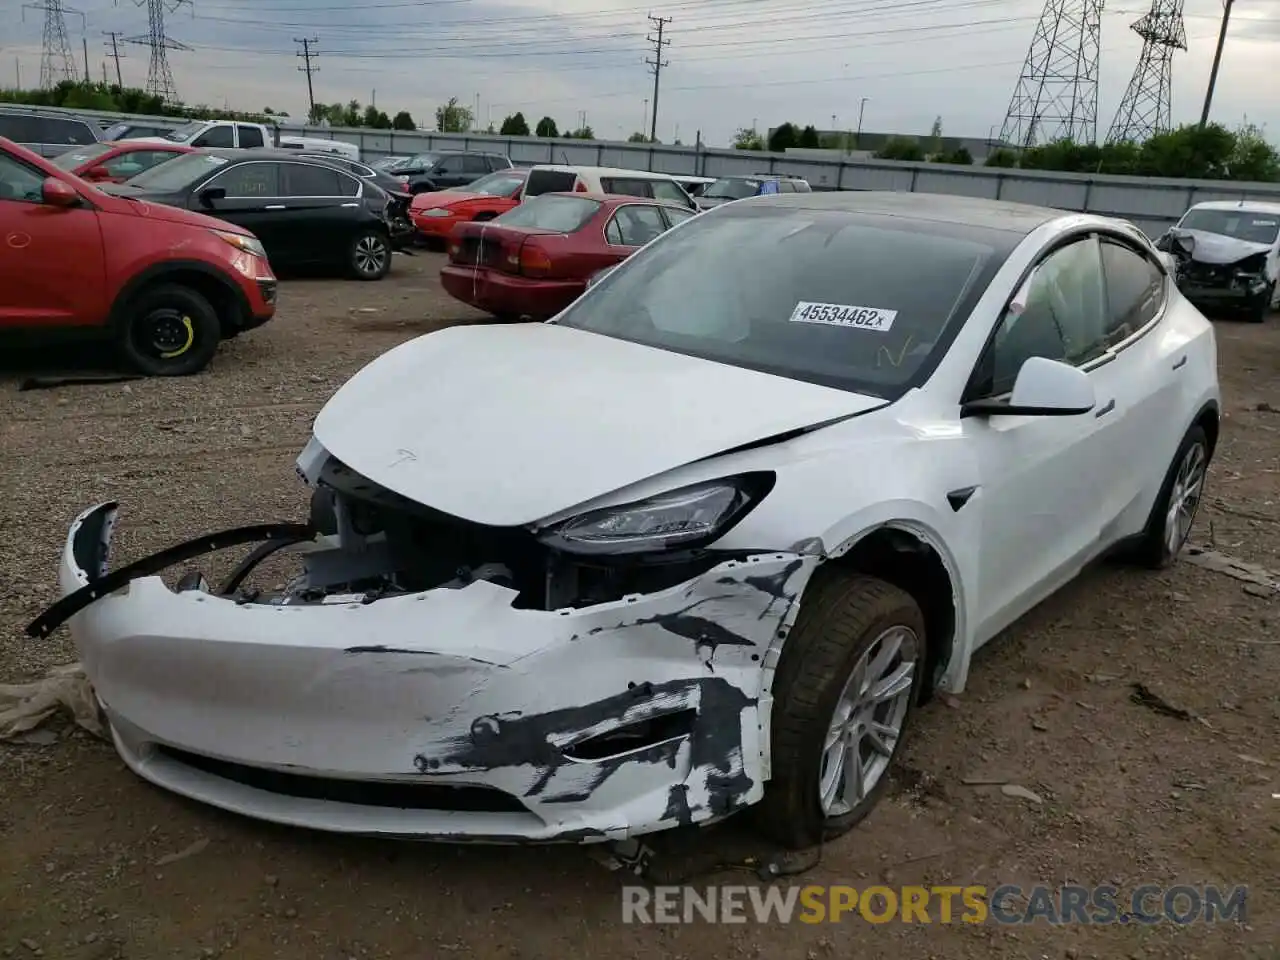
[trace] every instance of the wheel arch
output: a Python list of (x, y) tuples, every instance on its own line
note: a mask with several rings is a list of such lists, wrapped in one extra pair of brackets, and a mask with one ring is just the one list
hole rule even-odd
[(1192, 421), (1191, 426), (1199, 426), (1204, 430), (1208, 442), (1210, 458), (1214, 454), (1220, 434), (1220, 421), (1221, 417), (1219, 404), (1217, 400), (1210, 400), (1203, 404)]
[(218, 317), (224, 338), (232, 334), (251, 313), (248, 299), (229, 277), (215, 267), (198, 260), (171, 260), (152, 265), (132, 276), (121, 289), (112, 304), (109, 317), (109, 325), (116, 330), (124, 321), (129, 304), (147, 289), (164, 284), (173, 284), (189, 287), (204, 296), (209, 302)]

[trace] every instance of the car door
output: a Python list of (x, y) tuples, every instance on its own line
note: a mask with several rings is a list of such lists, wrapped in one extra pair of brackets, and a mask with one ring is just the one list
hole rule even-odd
[(236, 146), (233, 127), (229, 124), (220, 124), (211, 127), (204, 131), (191, 142), (192, 147), (205, 148), (232, 148)]
[(55, 207), (42, 203), (43, 172), (4, 152), (0, 152), (0, 251), (0, 329), (8, 327), (78, 325), (102, 323), (107, 311), (104, 249), (96, 211), (88, 203), (72, 208)]
[(606, 246), (611, 265), (621, 262), (641, 247), (666, 231), (669, 227), (659, 207), (655, 204), (627, 203), (616, 208), (605, 229)]
[(485, 156), (478, 154), (469, 154), (462, 157), (463, 171), (461, 175), (460, 185), (467, 185), (491, 172), (488, 160)]
[(288, 208), (280, 212), (279, 231), (285, 235), (281, 244), (289, 250), (291, 259), (299, 263), (340, 262), (345, 259), (359, 211), (360, 185), (358, 179), (327, 164), (298, 162), (281, 162), (282, 203)]
[(1098, 240), (1085, 234), (1045, 252), (1003, 311), (963, 397), (964, 401), (1007, 396), (1025, 360), (1042, 356), (1086, 369), (1096, 388), (1097, 406), (1087, 414), (1068, 416), (998, 416), (961, 418), (961, 433), (976, 461), (980, 478), (978, 564), (974, 624), (980, 643), (993, 636), (1069, 580), (1099, 552), (1110, 484), (1118, 471), (1115, 460), (1125, 452), (1108, 445), (1114, 438), (1107, 430), (1117, 422), (1114, 368), (1106, 353), (1105, 292)]
[[(250, 230), (262, 243), (272, 263), (287, 262), (291, 255), (287, 245), (288, 231), (280, 231), (281, 214), (286, 208), (284, 200), (280, 195), (279, 161), (247, 160), (226, 167), (192, 191), (189, 205), (191, 209), (214, 216)], [(211, 207), (201, 202), (200, 195), (206, 189), (223, 189), (226, 196), (212, 201)]]
[(1107, 520), (1118, 537), (1136, 533), (1144, 525), (1186, 426), (1175, 413), (1186, 405), (1181, 400), (1181, 382), (1187, 368), (1185, 339), (1163, 323), (1172, 281), (1150, 255), (1134, 242), (1118, 236), (1102, 235), (1100, 241), (1108, 304), (1106, 336), (1114, 360), (1102, 374), (1115, 394), (1116, 404), (1113, 446), (1126, 452), (1116, 460), (1117, 474), (1107, 492)]

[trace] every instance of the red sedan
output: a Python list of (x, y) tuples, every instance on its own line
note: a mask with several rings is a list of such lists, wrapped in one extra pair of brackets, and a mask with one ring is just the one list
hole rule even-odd
[(422, 239), (444, 242), (457, 224), (462, 222), (491, 220), (517, 206), (528, 173), (526, 169), (512, 168), (495, 172), (480, 178), (464, 187), (421, 193), (413, 197), (409, 216)]
[(532, 319), (543, 320), (553, 317), (581, 295), (594, 275), (618, 264), (648, 242), (695, 214), (686, 207), (636, 197), (573, 193), (546, 193), (528, 200), (490, 223), (458, 223), (448, 241), (449, 263), (441, 269), (441, 283), (449, 295), (504, 320)]
[(144, 171), (183, 154), (193, 152), (194, 148), (179, 144), (122, 141), (118, 142), (107, 141), (72, 148), (51, 161), (61, 169), (92, 182), (105, 182), (122, 183)]

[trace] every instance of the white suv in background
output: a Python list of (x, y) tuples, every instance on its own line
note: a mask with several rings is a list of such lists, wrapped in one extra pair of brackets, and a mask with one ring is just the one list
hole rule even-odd
[(607, 167), (545, 164), (533, 166), (530, 170), (523, 193), (524, 198), (552, 192), (581, 192), (644, 197), (682, 205), (692, 210), (698, 210), (694, 202), (672, 175), (654, 172)]

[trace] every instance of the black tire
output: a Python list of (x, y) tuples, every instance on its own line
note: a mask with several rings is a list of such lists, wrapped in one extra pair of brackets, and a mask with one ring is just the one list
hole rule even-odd
[(473, 218), (473, 222), (486, 222), (491, 221), (495, 218), (496, 214), (489, 212), (480, 212)]
[[(906, 735), (920, 697), (927, 660), (927, 642), (924, 617), (916, 601), (902, 589), (875, 578), (833, 568), (820, 570), (804, 593), (796, 624), (784, 647), (774, 681), (771, 726), (772, 775), (761, 802), (751, 812), (758, 831), (790, 849), (804, 849), (835, 838), (854, 828), (874, 807), (889, 784), (888, 773)], [(846, 812), (829, 816), (822, 809), (820, 786), (826, 737), (847, 681), (863, 656), (869, 654), (887, 630), (902, 626), (914, 634), (914, 669), (903, 715), (885, 767), (871, 789)]]
[(221, 324), (212, 306), (205, 297), (192, 288), (175, 284), (160, 284), (143, 290), (123, 308), (117, 327), (117, 343), (125, 361), (130, 367), (149, 376), (183, 376), (197, 373), (206, 367), (216, 352), (222, 336)]
[(352, 240), (348, 255), (348, 268), (355, 279), (366, 281), (375, 281), (383, 279), (391, 269), (392, 248), (388, 235), (381, 230), (370, 229), (361, 232)]
[(338, 531), (338, 523), (336, 515), (336, 495), (332, 490), (320, 487), (313, 490), (309, 513), (309, 520), (312, 527), (319, 533), (326, 535), (335, 535)]
[(1275, 283), (1271, 283), (1257, 298), (1255, 302), (1247, 308), (1247, 319), (1253, 323), (1264, 323), (1272, 309), (1272, 302), (1275, 295)]
[[(1128, 559), (1141, 566), (1156, 570), (1166, 569), (1173, 564), (1189, 536), (1199, 505), (1203, 498), (1203, 489), (1211, 456), (1207, 435), (1202, 427), (1194, 424), (1184, 436), (1169, 467), (1143, 533), (1128, 554)], [(1200, 491), (1191, 509), (1185, 535), (1180, 537), (1176, 548), (1170, 546), (1169, 526), (1172, 501), (1179, 481), (1180, 471), (1192, 450), (1199, 448), (1203, 461), (1200, 471)]]

